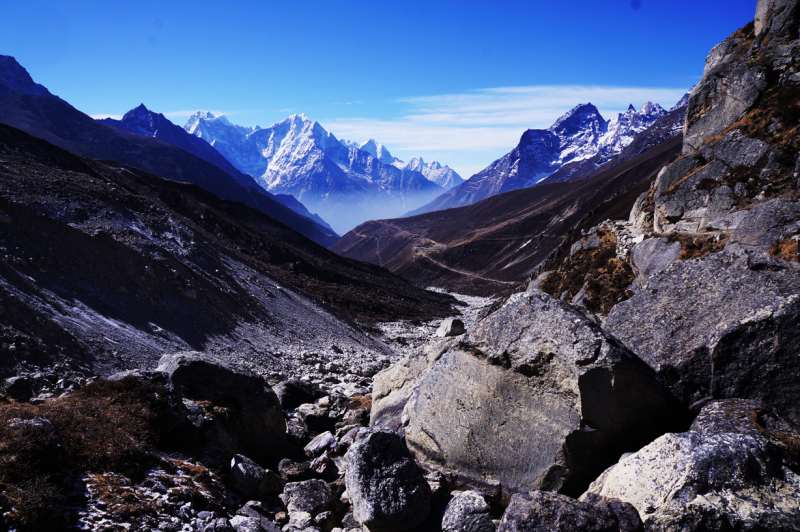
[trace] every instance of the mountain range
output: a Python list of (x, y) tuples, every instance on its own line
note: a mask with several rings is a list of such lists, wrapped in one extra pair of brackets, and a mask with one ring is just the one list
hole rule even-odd
[(579, 105), (562, 116), (549, 129), (530, 129), (524, 132), (516, 148), (455, 188), (443, 194), (430, 203), (407, 213), (411, 215), (472, 204), (496, 194), (532, 186), (543, 181), (563, 167), (581, 161), (592, 159), (596, 168), (613, 158), (632, 142), (637, 135), (648, 128), (667, 113), (660, 105), (647, 102), (637, 111), (632, 107), (607, 121), (601, 115), (598, 109), (590, 103)]
[[(182, 128), (174, 124), (162, 114), (154, 112), (141, 105), (127, 112), (120, 121), (110, 118), (100, 119), (101, 122), (126, 131), (160, 139), (197, 156), (226, 171), (243, 186), (250, 188), (261, 188), (251, 176), (244, 174), (235, 168), (226, 158), (210, 145), (197, 137), (188, 133)], [(332, 232), (334, 231), (320, 216), (307, 210), (305, 206), (292, 196), (287, 194), (271, 194), (265, 191), (263, 192), (293, 211), (314, 221)]]
[[(253, 183), (249, 186), (250, 178), (237, 171), (232, 174), (199, 156), (170, 143), (178, 141), (175, 135), (169, 135), (169, 141), (115, 127), (100, 122), (79, 111), (44, 87), (35, 83), (29, 74), (13, 57), (0, 55), (0, 122), (22, 130), (62, 148), (87, 157), (119, 161), (173, 180), (193, 183), (223, 198), (238, 201), (255, 208), (317, 242), (327, 246), (337, 239), (338, 235), (330, 229), (296, 212), (282, 204)], [(160, 128), (163, 134), (171, 128)]]
[(361, 144), (351, 141), (343, 139), (339, 141), (344, 145), (350, 148), (357, 148), (368, 153), (385, 164), (390, 164), (402, 170), (406, 169), (422, 173), (427, 179), (437, 184), (445, 190), (448, 190), (463, 183), (464, 179), (453, 170), (447, 166), (442, 166), (438, 161), (431, 161), (427, 163), (420, 157), (416, 157), (406, 162), (392, 156), (388, 149), (382, 144), (378, 143), (373, 139)]
[[(371, 141), (357, 147), (352, 143), (344, 144), (317, 122), (310, 120), (305, 114), (293, 115), (267, 128), (254, 127), (250, 129), (232, 124), (225, 116), (199, 111), (190, 118), (185, 126), (186, 131), (208, 142), (239, 170), (254, 177), (265, 190), (275, 194), (291, 194), (311, 210), (320, 214), (337, 231), (342, 233), (367, 220), (397, 217), (432, 200), (445, 189), (431, 180), (420, 171), (401, 165), (383, 146)], [(431, 172), (442, 171), (437, 165), (425, 171)], [(444, 171), (443, 180), (455, 179)]]

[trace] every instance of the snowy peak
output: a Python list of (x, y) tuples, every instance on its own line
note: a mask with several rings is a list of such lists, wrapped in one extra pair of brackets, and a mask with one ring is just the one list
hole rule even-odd
[(636, 136), (651, 126), (659, 118), (668, 113), (661, 106), (648, 101), (638, 111), (631, 105), (626, 112), (617, 114), (608, 123), (606, 132), (599, 141), (599, 150), (613, 155), (619, 153), (626, 147), (631, 144)]
[(430, 161), (427, 165), (421, 157), (416, 157), (407, 162), (398, 161), (393, 164), (400, 169), (416, 171), (422, 173), (427, 179), (447, 190), (455, 187), (464, 182), (463, 178), (453, 170), (447, 166), (443, 166), (436, 161)]
[(604, 130), (605, 125), (605, 121), (600, 114), (598, 109), (592, 103), (580, 104), (560, 117), (548, 130), (561, 137), (565, 137), (577, 135), (581, 135), (587, 131), (594, 131), (598, 132)]
[(391, 154), (382, 144), (378, 143), (373, 139), (369, 139), (368, 141), (359, 146), (359, 149), (368, 153), (380, 161), (385, 164), (393, 164), (396, 162), (401, 162), (400, 160), (392, 156)]
[(601, 136), (606, 132), (607, 124), (595, 106), (590, 103), (578, 105), (557, 120), (548, 130), (556, 136), (558, 140), (560, 154), (558, 158), (559, 166), (572, 161), (585, 159), (594, 156), (597, 152), (597, 147)]
[(14, 94), (29, 94), (39, 96), (53, 96), (45, 87), (34, 82), (27, 70), (18, 63), (13, 56), (0, 55), (0, 98), (8, 97)]

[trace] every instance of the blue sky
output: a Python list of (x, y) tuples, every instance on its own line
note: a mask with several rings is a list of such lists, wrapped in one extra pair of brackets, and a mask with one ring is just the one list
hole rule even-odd
[(266, 126), (292, 113), (305, 113), (340, 137), (362, 142), (373, 136), (404, 160), (416, 155), (438, 159), (468, 177), (512, 149), (526, 127), (546, 127), (578, 102), (593, 101), (607, 118), (631, 104), (639, 107), (648, 99), (669, 107), (701, 77), (705, 57), (711, 48), (754, 17), (756, 0), (614, 0), (405, 2), (256, 1), (154, 1), (116, 2), (27, 0), (5, 3), (0, 21), (0, 53), (15, 56), (37, 81), (89, 115), (119, 115), (141, 103), (183, 125), (191, 111), (208, 110), (226, 113), (235, 124)]

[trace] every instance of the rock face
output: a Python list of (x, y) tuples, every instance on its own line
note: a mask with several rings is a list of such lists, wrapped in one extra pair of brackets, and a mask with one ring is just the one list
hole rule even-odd
[(681, 253), (681, 245), (678, 241), (670, 243), (666, 238), (652, 238), (644, 240), (632, 248), (630, 252), (630, 263), (637, 277), (637, 282), (640, 287), (645, 288), (649, 279), (654, 275), (664, 270), (677, 260)]
[(422, 350), (411, 354), (394, 365), (376, 374), (373, 380), (373, 404), (370, 415), (370, 426), (374, 428), (383, 428), (395, 431), (402, 431), (402, 413), (417, 381), (440, 357), (452, 347), (453, 341), (440, 340), (429, 343)]
[(503, 516), (498, 532), (570, 532), (574, 531), (591, 532), (644, 532), (643, 524), (635, 508), (630, 504), (597, 496), (589, 497), (583, 502), (555, 493), (534, 491), (529, 494), (514, 494)]
[[(711, 404), (704, 409), (690, 432), (664, 435), (635, 454), (624, 456), (619, 463), (605, 472), (592, 484), (581, 500), (587, 500), (590, 495), (613, 497), (633, 504), (643, 518), (648, 531), (753, 530), (788, 531), (800, 528), (800, 477), (782, 464), (784, 451), (771, 441), (777, 434), (754, 422), (758, 409), (741, 402)], [(783, 434), (783, 440), (797, 441), (795, 434)]]
[(431, 510), (431, 489), (400, 438), (391, 432), (366, 430), (360, 432), (355, 441), (346, 454), (347, 466), (345, 480), (355, 519), (372, 532), (392, 532), (412, 529), (423, 521)]
[[(688, 104), (684, 132), (683, 157), (667, 168), (653, 189), (654, 231), (694, 233), (707, 228), (729, 235), (739, 221), (728, 216), (770, 199), (784, 197), (796, 199), (796, 179), (793, 175), (798, 152), (798, 133), (795, 116), (800, 108), (798, 83), (800, 79), (797, 26), (800, 19), (797, 0), (763, 0), (758, 3), (754, 25), (745, 26), (712, 50), (707, 59), (703, 78), (693, 91)], [(774, 244), (774, 240), (761, 248), (766, 252)]]
[(740, 250), (720, 252), (701, 259), (678, 262), (648, 280), (647, 289), (613, 308), (606, 322), (607, 330), (621, 340), (657, 371), (660, 380), (687, 406), (714, 398), (760, 398), (796, 423), (800, 421), (800, 384), (796, 377), (800, 369), (800, 339), (795, 332), (800, 314), (800, 267), (765, 254), (753, 254)]
[(540, 292), (513, 295), (503, 307), (482, 321), (462, 342), (445, 353), (417, 380), (403, 414), (407, 445), (426, 468), (437, 470), (460, 483), (508, 497), (511, 493), (540, 489), (575, 492), (623, 451), (648, 441), (663, 432), (670, 395), (656, 380), (651, 369), (578, 309)]
[(289, 453), (283, 414), (276, 395), (262, 377), (252, 374), (245, 369), (197, 352), (186, 352), (162, 356), (156, 371), (165, 374), (174, 392), (196, 399), (207, 400), (219, 405), (228, 405), (232, 412), (225, 427), (233, 437), (226, 452), (234, 455), (237, 447), (243, 447), (246, 455), (263, 464), (271, 464)]
[(441, 525), (443, 532), (494, 532), (495, 528), (492, 522), (489, 506), (481, 495), (473, 491), (463, 491), (455, 494), (447, 506)]

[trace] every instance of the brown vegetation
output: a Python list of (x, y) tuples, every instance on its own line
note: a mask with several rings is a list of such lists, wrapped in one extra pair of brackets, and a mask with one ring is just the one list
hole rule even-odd
[(67, 487), (64, 482), (69, 473), (81, 474), (92, 471), (107, 471), (123, 473), (130, 478), (140, 474), (154, 462), (153, 447), (157, 443), (159, 430), (166, 407), (158, 388), (129, 378), (121, 381), (97, 381), (69, 396), (39, 405), (8, 403), (0, 405), (0, 504), (5, 513), (2, 524), (22, 530), (58, 530), (67, 526), (67, 512), (64, 496)]
[(730, 236), (726, 234), (695, 235), (683, 233), (674, 232), (667, 235), (667, 239), (669, 243), (679, 242), (681, 245), (681, 253), (677, 259), (683, 261), (686, 260), (705, 257), (712, 253), (720, 251), (724, 248)]
[(774, 246), (770, 249), (769, 253), (777, 257), (790, 262), (800, 262), (800, 250), (798, 244), (798, 240), (793, 238), (784, 238), (777, 241)]
[(558, 269), (549, 275), (542, 285), (542, 290), (558, 298), (566, 292), (565, 298), (569, 301), (583, 289), (586, 296), (583, 304), (588, 310), (606, 316), (618, 302), (631, 298), (632, 294), (627, 288), (633, 281), (635, 277), (629, 265), (616, 257), (616, 248), (617, 240), (614, 232), (603, 226), (596, 233), (600, 240), (600, 246), (588, 249), (582, 249), (567, 257)]

